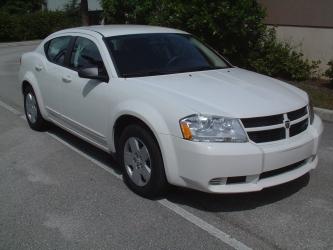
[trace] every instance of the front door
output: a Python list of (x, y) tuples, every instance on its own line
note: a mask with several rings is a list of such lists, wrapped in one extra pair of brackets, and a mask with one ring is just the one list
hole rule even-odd
[(62, 76), (64, 83), (63, 87), (64, 91), (63, 98), (63, 118), (67, 126), (89, 140), (96, 143), (101, 146), (107, 147), (106, 138), (109, 116), (109, 110), (111, 86), (109, 83), (91, 79), (80, 78), (78, 75), (78, 71), (85, 68), (98, 67), (100, 71), (107, 72), (96, 41), (93, 37), (89, 38), (85, 37), (77, 37), (71, 54), (70, 56), (68, 68), (63, 71)]

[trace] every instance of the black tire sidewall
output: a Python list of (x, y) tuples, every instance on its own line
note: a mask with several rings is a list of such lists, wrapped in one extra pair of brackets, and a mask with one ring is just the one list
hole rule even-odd
[[(119, 162), (122, 168), (124, 181), (131, 190), (140, 195), (147, 198), (155, 198), (161, 195), (165, 192), (167, 186), (167, 182), (165, 174), (163, 161), (159, 147), (157, 142), (154, 136), (146, 129), (141, 126), (137, 125), (130, 125), (125, 128), (120, 138), (118, 150), (120, 151), (118, 156)], [(151, 176), (149, 182), (144, 186), (138, 186), (133, 182), (129, 176), (125, 167), (124, 160), (124, 149), (125, 143), (129, 137), (135, 137), (139, 139), (144, 143), (147, 148), (150, 155), (151, 161)]]

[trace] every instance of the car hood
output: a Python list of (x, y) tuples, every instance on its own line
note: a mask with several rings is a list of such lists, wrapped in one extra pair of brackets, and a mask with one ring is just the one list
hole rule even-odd
[(269, 115), (283, 113), (304, 107), (308, 102), (307, 94), (303, 91), (288, 84), (278, 80), (246, 70), (237, 68), (232, 68), (228, 69), (223, 69), (186, 73), (167, 75), (144, 77), (132, 79), (139, 82), (155, 92), (158, 95), (166, 94), (173, 97), (168, 101), (178, 102), (180, 107), (185, 106), (197, 113), (219, 115), (241, 118)]

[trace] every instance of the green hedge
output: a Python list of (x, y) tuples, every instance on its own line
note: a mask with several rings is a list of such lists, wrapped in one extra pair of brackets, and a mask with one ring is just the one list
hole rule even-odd
[(191, 33), (197, 36), (202, 40), (209, 44), (230, 60), (235, 65), (275, 77), (279, 77), (290, 80), (304, 80), (315, 76), (318, 66), (318, 61), (311, 62), (305, 59), (302, 53), (297, 51), (288, 44), (278, 41), (273, 30), (267, 28), (263, 21), (265, 16), (265, 11), (257, 0), (193, 0), (189, 1), (179, 0), (101, 0), (105, 16), (107, 23), (123, 23), (146, 24), (165, 26), (182, 29)]
[(312, 61), (305, 59), (302, 52), (298, 51), (286, 42), (281, 42), (277, 40), (276, 36), (276, 32), (274, 28), (269, 28), (271, 29), (267, 29), (265, 36), (261, 40), (260, 44), (258, 44), (256, 50), (252, 51), (248, 60), (248, 67), (257, 71), (263, 74), (284, 79), (300, 81), (309, 79), (318, 76), (318, 67), (321, 61)]
[(325, 76), (329, 78), (332, 84), (333, 82), (333, 60), (329, 61), (327, 65), (328, 65), (328, 68), (325, 72)]
[(195, 35), (216, 49), (235, 64), (239, 66), (245, 66), (250, 52), (255, 49), (257, 41), (264, 35), (266, 27), (263, 22), (265, 15), (264, 9), (258, 4), (256, 0), (194, 0), (190, 1), (178, 0), (101, 0), (107, 22), (112, 23), (123, 23), (148, 24), (164, 26), (181, 29), (189, 32)]
[(11, 15), (5, 12), (0, 12), (0, 42), (17, 41), (28, 40), (41, 39), (54, 32), (65, 28), (72, 27), (80, 25), (80, 21), (79, 17), (71, 16), (68, 15), (64, 12), (58, 11), (52, 12), (46, 11), (41, 12), (37, 12), (29, 14), (17, 15)]

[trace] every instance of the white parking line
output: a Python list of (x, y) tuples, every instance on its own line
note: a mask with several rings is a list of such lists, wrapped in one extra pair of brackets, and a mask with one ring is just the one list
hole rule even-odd
[(174, 212), (182, 217), (210, 234), (223, 242), (228, 245), (234, 248), (234, 249), (245, 250), (250, 250), (251, 248), (247, 246), (243, 243), (233, 238), (228, 234), (224, 232), (195, 215), (182, 208), (176, 204), (169, 201), (165, 199), (157, 201), (161, 204)]
[(0, 100), (0, 106), (1, 106), (6, 109), (12, 113), (16, 115), (20, 115), (21, 113), (17, 110), (11, 106), (7, 104)]
[(106, 171), (114, 176), (119, 179), (122, 179), (122, 176), (115, 171), (111, 168), (105, 164), (97, 160), (90, 156), (73, 146), (68, 143), (52, 133), (46, 132), (47, 134), (59, 142), (66, 146), (72, 150), (95, 164), (99, 167)]
[[(188, 221), (205, 231), (212, 236), (218, 239), (224, 243), (235, 249), (242, 250), (250, 250), (251, 248), (247, 246), (243, 243), (232, 237), (228, 234), (224, 232), (193, 214), (182, 208), (176, 204), (165, 199), (163, 199), (158, 201), (161, 205), (179, 215), (184, 219)], [(95, 159), (82, 151), (71, 145), (57, 136), (51, 133), (45, 132), (50, 136), (67, 147), (80, 155), (114, 176), (118, 179), (122, 179), (122, 176), (114, 171), (114, 170), (105, 164)], [(16, 115), (25, 120), (25, 116), (21, 114), (18, 110), (5, 103), (0, 100), (0, 106), (11, 112)]]

